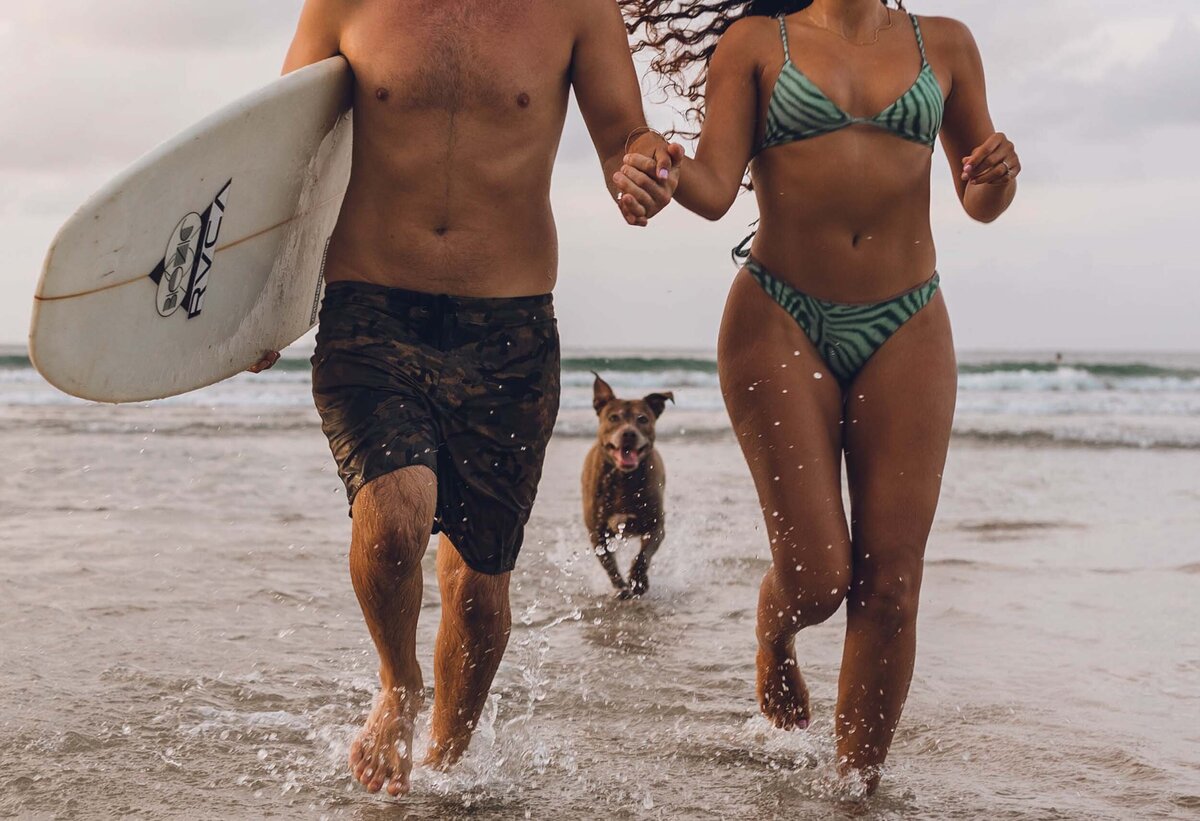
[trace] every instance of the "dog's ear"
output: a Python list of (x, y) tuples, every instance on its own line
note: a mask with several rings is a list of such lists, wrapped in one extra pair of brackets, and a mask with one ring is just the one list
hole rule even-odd
[(602, 408), (609, 402), (616, 398), (612, 389), (597, 373), (593, 371), (595, 378), (593, 389), (593, 407), (598, 415)]
[(665, 410), (667, 401), (674, 403), (674, 397), (673, 392), (666, 392), (662, 393), (653, 393), (646, 396), (643, 399), (652, 410), (656, 419), (662, 415)]

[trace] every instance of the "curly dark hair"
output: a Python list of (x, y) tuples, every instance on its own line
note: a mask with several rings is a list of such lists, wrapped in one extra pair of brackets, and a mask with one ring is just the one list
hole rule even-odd
[[(696, 130), (675, 129), (672, 133), (688, 139), (696, 138), (705, 113), (704, 93), (710, 61), (721, 36), (739, 19), (752, 16), (776, 16), (797, 12), (810, 6), (814, 0), (617, 0), (626, 21), (627, 32), (634, 40), (633, 52), (654, 51), (650, 68), (661, 77), (663, 89), (691, 103), (684, 113), (687, 120), (696, 126)], [(903, 0), (895, 0), (897, 7), (904, 11)], [(879, 0), (886, 7), (889, 0)]]

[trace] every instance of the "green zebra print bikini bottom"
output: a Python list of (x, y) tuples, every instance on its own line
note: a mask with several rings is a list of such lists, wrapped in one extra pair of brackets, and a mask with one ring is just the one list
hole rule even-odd
[(936, 272), (929, 280), (904, 293), (878, 303), (848, 304), (821, 300), (810, 296), (776, 278), (751, 256), (744, 265), (769, 296), (791, 316), (806, 334), (832, 373), (844, 387), (851, 383), (868, 361), (897, 330), (930, 302), (939, 288), (940, 277)]

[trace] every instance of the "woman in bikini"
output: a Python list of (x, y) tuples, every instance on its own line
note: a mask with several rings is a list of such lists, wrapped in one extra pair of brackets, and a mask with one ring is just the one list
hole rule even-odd
[[(847, 626), (834, 721), (840, 770), (875, 789), (909, 689), (915, 654), (915, 627), (925, 548), (937, 505), (955, 405), (957, 378), (950, 324), (939, 284), (929, 215), (932, 148), (940, 135), (962, 206), (976, 221), (991, 222), (1012, 203), (1021, 166), (1011, 142), (992, 127), (979, 52), (968, 29), (955, 19), (914, 16), (876, 0), (620, 0), (632, 28), (655, 53), (653, 68), (694, 105), (691, 112), (702, 123), (695, 159), (685, 160), (675, 196), (685, 207), (711, 220), (723, 217), (735, 199), (748, 166), (761, 220), (730, 291), (720, 333), (719, 368), (727, 408), (757, 487), (774, 560), (761, 585), (757, 622), (757, 693), (762, 712), (777, 728), (804, 729), (813, 713), (795, 649), (795, 634), (830, 617), (846, 602)], [(617, 178), (627, 219), (637, 222), (656, 185), (653, 162), (631, 154)], [(842, 504), (843, 455), (849, 487), (850, 520)]]

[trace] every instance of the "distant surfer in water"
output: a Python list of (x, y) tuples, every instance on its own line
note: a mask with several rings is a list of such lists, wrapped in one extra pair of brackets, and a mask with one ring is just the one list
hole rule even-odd
[[(381, 691), (349, 754), (353, 775), (370, 790), (400, 795), (410, 791), (411, 742), (425, 687), (414, 644), (423, 588), (421, 560), (432, 532), (441, 533), (436, 562), (443, 607), (434, 660), (435, 692), (427, 765), (445, 769), (465, 754), (511, 631), (509, 585), (559, 403), (559, 343), (550, 294), (557, 277), (557, 238), (549, 197), (551, 173), (572, 89), (590, 131), (611, 191), (627, 150), (654, 158), (653, 182), (622, 206), (628, 223), (641, 226), (671, 199), (681, 152), (646, 127), (640, 92), (619, 8), (610, 0), (307, 0), (283, 71), (287, 72), (341, 53), (355, 74), (353, 172), (325, 267), (327, 285), (313, 362), (314, 397), (351, 503), (351, 578), (380, 659)], [(272, 352), (251, 370), (264, 370), (278, 359)]]
[[(963, 209), (977, 221), (992, 222), (1013, 202), (1022, 165), (1012, 143), (991, 123), (979, 50), (966, 26), (946, 17), (918, 17), (879, 0), (619, 0), (655, 55), (653, 66), (689, 98), (703, 122), (695, 159), (683, 162), (677, 200), (709, 220), (722, 217), (734, 201), (749, 166), (761, 213), (760, 230), (734, 253), (745, 261), (730, 290), (719, 341), (719, 370), (726, 404), (757, 488), (774, 562), (762, 582), (758, 611), (757, 690), (761, 711), (778, 728), (807, 728), (813, 714), (794, 644), (798, 631), (825, 621), (846, 604), (847, 626), (835, 717), (839, 768), (875, 789), (908, 693), (916, 650), (916, 618), (926, 542), (934, 519), (955, 408), (956, 364), (949, 320), (939, 285), (929, 211), (932, 150), (940, 138)], [(631, 157), (623, 191), (653, 183), (654, 160)], [(848, 476), (851, 516), (843, 510), (842, 458)]]

